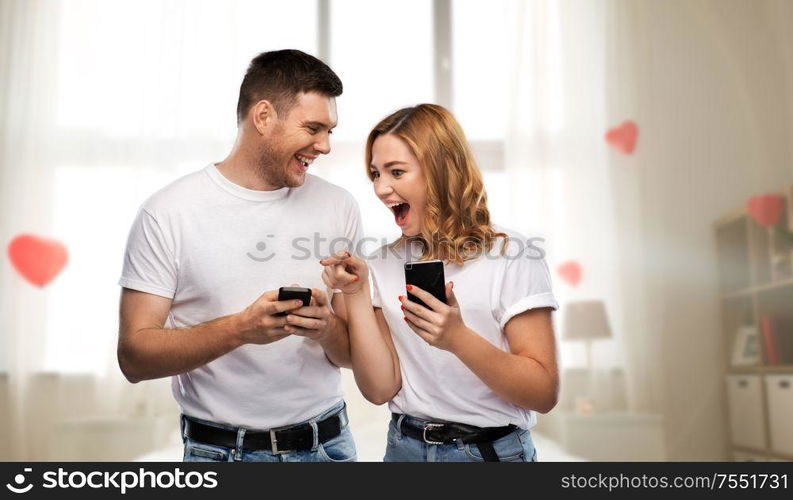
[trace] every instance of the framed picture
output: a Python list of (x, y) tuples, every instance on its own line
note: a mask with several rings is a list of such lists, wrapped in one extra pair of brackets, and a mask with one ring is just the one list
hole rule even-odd
[(761, 359), (761, 353), (759, 333), (757, 327), (753, 325), (745, 325), (738, 328), (734, 341), (732, 361), (732, 366), (754, 366), (760, 363)]

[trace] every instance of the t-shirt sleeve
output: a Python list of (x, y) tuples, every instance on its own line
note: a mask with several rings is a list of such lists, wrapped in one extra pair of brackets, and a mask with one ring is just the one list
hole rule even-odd
[(154, 217), (143, 207), (139, 212), (131, 228), (127, 244), (121, 278), (118, 282), (120, 286), (169, 298), (174, 298), (177, 282), (176, 262), (163, 229)]
[(501, 286), (494, 291), (499, 295), (493, 302), (496, 306), (494, 315), (503, 331), (509, 320), (515, 316), (530, 309), (545, 307), (558, 308), (558, 304), (552, 292), (551, 277), (547, 264), (544, 259), (540, 259), (532, 256), (520, 255), (520, 257), (507, 257), (507, 263), (502, 269)]
[[(360, 211), (358, 204), (351, 195), (347, 195), (345, 200), (344, 207), (340, 214), (343, 221), (343, 245), (334, 246), (331, 251), (335, 252), (346, 250), (352, 254), (360, 256), (362, 235), (362, 223)], [(340, 289), (332, 289), (332, 293), (341, 293)]]
[(350, 196), (347, 205), (345, 212), (345, 222), (344, 237), (349, 243), (348, 251), (359, 255), (362, 250), (360, 247), (363, 236), (362, 233), (362, 223), (360, 210), (356, 201)]
[(372, 305), (376, 308), (381, 308), (383, 307), (380, 293), (376, 276), (371, 267), (370, 268), (370, 281)]
[[(362, 221), (359, 206), (355, 200), (351, 198), (351, 203), (349, 209), (349, 215), (347, 218), (347, 226), (345, 232), (345, 236), (351, 243), (350, 252), (366, 261), (365, 250), (363, 243)], [(369, 279), (369, 283), (372, 296), (372, 302), (374, 307), (382, 307), (380, 296), (373, 272), (370, 266)]]

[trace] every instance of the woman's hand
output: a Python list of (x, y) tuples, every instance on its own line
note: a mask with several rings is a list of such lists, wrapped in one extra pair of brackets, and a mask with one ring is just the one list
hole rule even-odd
[(368, 267), (362, 259), (353, 256), (348, 252), (342, 251), (333, 256), (319, 261), (324, 267), (322, 275), (323, 282), (330, 288), (335, 289), (339, 289), (345, 294), (350, 295), (359, 293), (368, 282), (368, 278), (369, 272)]
[(429, 309), (409, 300), (405, 295), (399, 297), (406, 320), (410, 328), (430, 345), (448, 351), (453, 351), (459, 343), (470, 331), (463, 322), (459, 305), (453, 292), (453, 282), (446, 284), (446, 294), (448, 305), (438, 300), (431, 294), (414, 285), (407, 285), (407, 290), (430, 307)]

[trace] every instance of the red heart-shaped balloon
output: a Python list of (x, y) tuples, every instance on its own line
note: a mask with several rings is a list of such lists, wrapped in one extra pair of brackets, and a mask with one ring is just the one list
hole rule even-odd
[(582, 270), (580, 264), (575, 261), (569, 261), (560, 265), (556, 270), (562, 279), (572, 286), (577, 286), (582, 277)]
[(767, 194), (750, 198), (747, 204), (747, 211), (758, 224), (764, 227), (771, 227), (775, 226), (779, 223), (782, 212), (784, 208), (784, 200), (782, 196), (777, 194)]
[(616, 127), (609, 129), (605, 136), (606, 142), (617, 150), (624, 154), (631, 154), (634, 152), (638, 138), (639, 129), (636, 123), (629, 120)]
[(8, 245), (8, 254), (14, 268), (31, 284), (42, 287), (49, 283), (57, 276), (67, 263), (68, 255), (66, 247), (58, 241), (27, 234), (16, 236)]

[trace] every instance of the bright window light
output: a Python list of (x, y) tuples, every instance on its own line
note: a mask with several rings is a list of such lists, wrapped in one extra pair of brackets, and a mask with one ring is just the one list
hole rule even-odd
[(63, 2), (60, 28), (57, 124), (66, 129), (90, 129), (111, 137), (159, 138), (225, 136), (229, 127), (234, 125), (239, 84), (251, 58), (262, 51), (290, 48), (316, 53), (317, 35), (317, 12), (315, 0), (272, 1), (160, 1), (110, 2), (102, 0), (71, 0)]
[(507, 102), (509, 95), (508, 76), (512, 66), (507, 56), (506, 28), (511, 21), (507, 18), (506, 3), (477, 0), (457, 0), (452, 3), (453, 89), (454, 110), (457, 117), (470, 140), (503, 140), (507, 121)]
[(331, 50), (330, 63), (344, 83), (344, 93), (338, 100), (340, 120), (335, 139), (362, 143), (370, 130), (379, 119), (402, 107), (433, 101), (433, 69), (432, 2), (424, 0), (406, 0), (398, 2), (375, 2), (360, 0), (331, 1)]
[(118, 330), (118, 304), (120, 289), (117, 283), (121, 270), (128, 232), (140, 204), (149, 196), (193, 168), (185, 165), (178, 171), (164, 171), (143, 166), (123, 167), (109, 165), (105, 168), (73, 166), (56, 168), (53, 219), (56, 238), (67, 246), (69, 253), (69, 262), (63, 272), (48, 288), (48, 320), (46, 351), (43, 369), (47, 371), (100, 373), (109, 368), (103, 364), (113, 357)]

